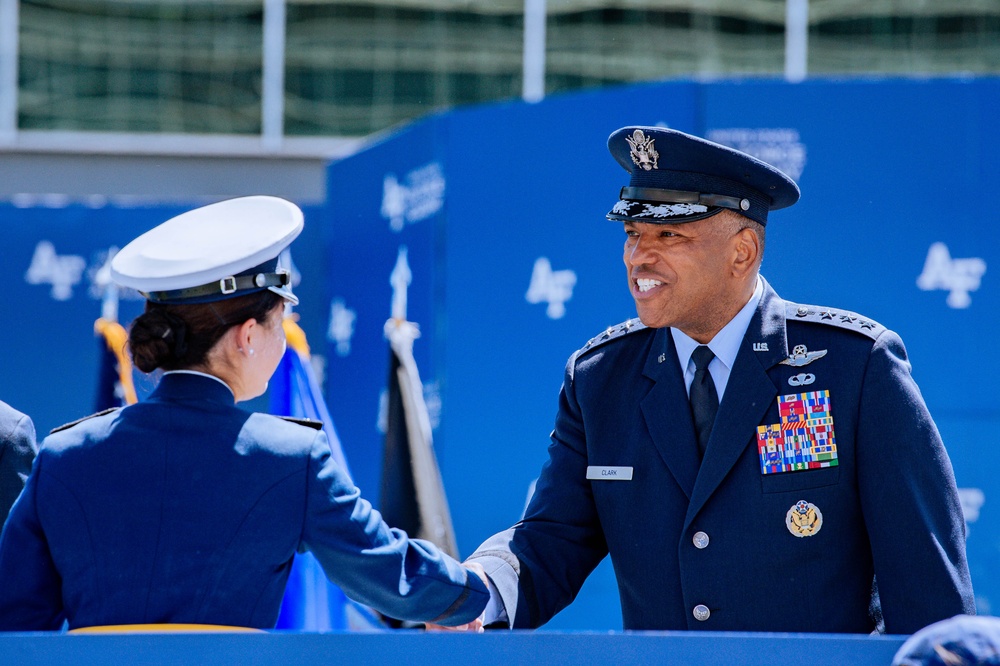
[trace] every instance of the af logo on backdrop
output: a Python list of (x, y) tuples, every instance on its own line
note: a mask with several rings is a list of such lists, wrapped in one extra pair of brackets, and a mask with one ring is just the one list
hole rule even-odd
[[(68, 301), (73, 298), (75, 287), (86, 282), (88, 295), (95, 300), (102, 300), (106, 285), (110, 284), (109, 264), (118, 248), (112, 247), (99, 249), (92, 252), (90, 263), (84, 256), (71, 254), (59, 254), (51, 240), (42, 240), (37, 243), (30, 262), (24, 276), (25, 282), (32, 285), (50, 285), (50, 297), (57, 301)], [(119, 288), (118, 293), (119, 298), (130, 300), (145, 300), (140, 294), (133, 289)]]
[(87, 263), (84, 257), (76, 255), (61, 255), (57, 254), (55, 247), (50, 241), (44, 240), (37, 244), (29, 267), (25, 275), (26, 283), (35, 285), (46, 284), (51, 284), (51, 297), (56, 300), (61, 301), (69, 300), (73, 294), (73, 287), (81, 282), (82, 276)]
[(534, 265), (528, 290), (525, 297), (529, 303), (536, 304), (544, 302), (548, 304), (546, 311), (547, 316), (552, 319), (561, 319), (566, 313), (565, 303), (571, 299), (577, 276), (575, 272), (567, 269), (553, 271), (549, 258), (539, 256)]
[(942, 242), (936, 242), (930, 246), (922, 272), (916, 280), (917, 287), (924, 291), (944, 290), (949, 292), (946, 302), (951, 308), (962, 309), (969, 307), (971, 303), (970, 292), (978, 290), (981, 284), (981, 279), (986, 270), (986, 262), (981, 258), (952, 258), (947, 245)]

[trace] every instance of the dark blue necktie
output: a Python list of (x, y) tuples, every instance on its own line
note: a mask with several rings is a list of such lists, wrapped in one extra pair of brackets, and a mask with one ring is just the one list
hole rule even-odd
[(705, 453), (719, 406), (719, 401), (715, 385), (708, 368), (709, 364), (714, 357), (714, 353), (706, 346), (702, 345), (696, 348), (692, 355), (696, 370), (690, 389), (690, 403), (696, 435), (701, 456)]

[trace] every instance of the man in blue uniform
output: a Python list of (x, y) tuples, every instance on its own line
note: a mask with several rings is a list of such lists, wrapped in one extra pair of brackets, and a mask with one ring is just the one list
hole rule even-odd
[(469, 559), (483, 565), (493, 585), (485, 622), (504, 621), (509, 627), (539, 627), (573, 600), (589, 573), (609, 554), (617, 577), (625, 629), (826, 632), (873, 632), (908, 633), (951, 615), (975, 612), (965, 553), (965, 528), (950, 461), (914, 380), (899, 336), (872, 320), (844, 309), (784, 302), (759, 274), (769, 211), (792, 205), (799, 197), (798, 186), (783, 173), (749, 155), (670, 129), (627, 126), (609, 136), (609, 151), (631, 175), (608, 217), (624, 224), (627, 279), (639, 316), (597, 336), (569, 358), (548, 457), (522, 521), (486, 541)]
[(298, 303), (277, 257), (303, 229), (302, 212), (292, 203), (272, 197), (246, 197), (212, 204), (175, 217), (129, 243), (112, 261), (112, 277), (147, 296), (146, 310), (130, 326), (129, 347), (137, 368), (165, 373), (147, 400), (57, 429), (43, 443), (27, 483), (0, 537), (0, 630), (47, 630), (104, 625), (165, 623), (231, 625), (260, 628), (274, 627), (294, 553), (311, 550), (328, 575), (348, 596), (394, 618), (474, 627), (490, 595), (474, 566), (471, 571), (434, 546), (388, 526), (333, 459), (327, 437), (316, 422), (305, 424), (241, 410), (236, 403), (262, 395), (285, 350), (282, 324), (285, 302)]

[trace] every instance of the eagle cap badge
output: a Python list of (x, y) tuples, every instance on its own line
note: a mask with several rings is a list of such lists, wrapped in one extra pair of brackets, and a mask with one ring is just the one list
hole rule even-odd
[(786, 515), (786, 525), (791, 534), (796, 537), (806, 537), (814, 535), (823, 527), (823, 515), (817, 506), (804, 500), (800, 500), (789, 509)]
[(658, 159), (659, 155), (654, 146), (654, 139), (651, 137), (647, 137), (641, 129), (637, 129), (633, 132), (631, 137), (626, 136), (626, 140), (630, 146), (630, 155), (632, 160), (635, 165), (647, 171), (658, 168)]

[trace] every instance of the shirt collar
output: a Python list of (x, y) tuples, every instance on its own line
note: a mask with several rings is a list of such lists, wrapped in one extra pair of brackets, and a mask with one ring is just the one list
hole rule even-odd
[[(740, 311), (713, 337), (708, 346), (718, 359), (731, 371), (739, 351), (740, 346), (750, 323), (763, 295), (763, 282), (758, 275), (753, 294)], [(682, 372), (687, 368), (694, 349), (701, 344), (676, 328), (670, 328)]]

